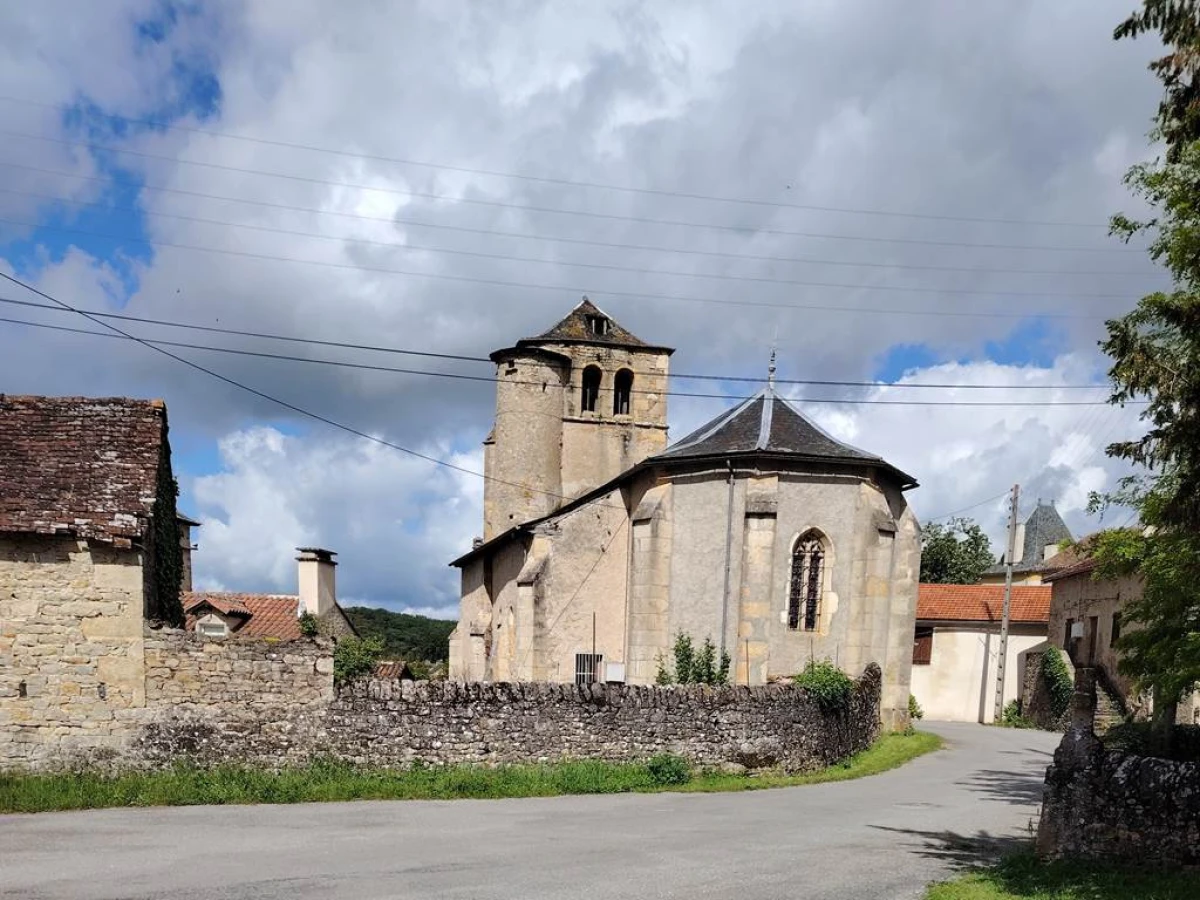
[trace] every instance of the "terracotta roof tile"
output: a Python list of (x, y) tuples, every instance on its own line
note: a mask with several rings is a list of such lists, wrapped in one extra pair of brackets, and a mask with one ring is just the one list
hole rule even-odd
[[(999, 622), (1002, 617), (1004, 586), (991, 584), (965, 585), (923, 583), (919, 585), (917, 620)], [(1047, 623), (1049, 618), (1051, 587), (1047, 585), (1013, 585), (1009, 621), (1027, 623)]]
[(156, 499), (158, 469), (167, 440), (166, 410), (163, 402), (120, 398), (0, 396), (0, 532), (60, 533), (107, 541), (125, 541), (143, 536)]
[(183, 595), (185, 610), (189, 611), (186, 627), (194, 628), (195, 616), (190, 612), (205, 602), (217, 609), (244, 610), (248, 617), (245, 623), (235, 631), (236, 635), (251, 637), (267, 637), (282, 640), (295, 640), (301, 637), (298, 620), (299, 598), (294, 595), (255, 594), (223, 592), (188, 592)]

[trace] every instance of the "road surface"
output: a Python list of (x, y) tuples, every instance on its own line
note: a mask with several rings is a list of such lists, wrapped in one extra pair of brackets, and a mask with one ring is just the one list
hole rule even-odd
[(892, 900), (920, 896), (925, 884), (1026, 837), (1040, 797), (1041, 779), (1057, 741), (1056, 735), (961, 724), (926, 725), (946, 738), (946, 748), (884, 775), (843, 783), (742, 793), (625, 795), (486, 801), (414, 801), (264, 806), (131, 809), (0, 816), (0, 897), (29, 900), (395, 900), (399, 898), (501, 898), (508, 900), (577, 897), (591, 900), (733, 898), (740, 900), (839, 898)]

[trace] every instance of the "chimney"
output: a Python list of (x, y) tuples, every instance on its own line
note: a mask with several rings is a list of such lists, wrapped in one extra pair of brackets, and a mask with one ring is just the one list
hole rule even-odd
[(298, 582), (301, 613), (308, 612), (320, 617), (331, 610), (336, 602), (335, 553), (326, 549), (309, 547), (311, 548), (298, 548)]

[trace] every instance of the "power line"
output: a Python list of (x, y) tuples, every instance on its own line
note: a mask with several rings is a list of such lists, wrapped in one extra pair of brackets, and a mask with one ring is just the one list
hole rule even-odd
[(80, 146), (143, 158), (169, 162), (178, 165), (186, 165), (325, 186), (456, 203), (611, 220), (661, 224), (671, 224), (695, 228), (708, 228), (741, 232), (770, 233), (763, 229), (714, 223), (686, 222), (581, 210), (540, 207), (469, 197), (430, 193), (397, 188), (389, 188), (260, 170), (144, 152), (91, 141), (54, 138), (0, 129), (0, 135), (69, 146)]
[(997, 500), (1007, 495), (1010, 492), (1006, 490), (996, 495), (977, 502), (952, 512), (929, 518), (926, 522), (932, 522), (941, 520), (951, 518)]
[[(87, 310), (89, 314), (97, 317), (226, 335), (365, 351), (492, 364), (491, 357), (418, 351), (389, 346), (362, 344), (301, 337), (196, 324), (116, 313)], [(1102, 384), (1065, 384), (1061, 385), (886, 382), (820, 379), (798, 379), (776, 378), (776, 384), (820, 386), (883, 388), (913, 388), (987, 390), (1094, 390), (1106, 387)], [(743, 383), (760, 383), (764, 380), (760, 377), (714, 374), (672, 373), (668, 376), (675, 379)], [(58, 312), (66, 311), (54, 305), (12, 298), (0, 297), (0, 303)], [(650, 373), (634, 372), (643, 376)]]
[(194, 362), (126, 332), (62, 301), (13, 276), (0, 271), (0, 277), (93, 322), (123, 337), (136, 342), (175, 361), (227, 384), (303, 416), (373, 442), (451, 470), (560, 499), (569, 499), (562, 495), (499, 479), (411, 449), (363, 431), (269, 394)]
[[(133, 340), (148, 346), (182, 348), (210, 352), (353, 369), (488, 383), (496, 383), (493, 377), (384, 366), (346, 361), (318, 359), (250, 350), (154, 339), (138, 338), (120, 331), (116, 335), (23, 320), (0, 317), (0, 321), (9, 323), (97, 337)], [(964, 401), (896, 400), (804, 397), (794, 399), (800, 403), (868, 405), (992, 407), (1106, 406), (1108, 401)], [(735, 400), (748, 400), (750, 396), (716, 393), (631, 389), (630, 393), (708, 399)], [(513, 379), (504, 383), (521, 384), (540, 387), (558, 387), (564, 390), (574, 390), (574, 385), (548, 385), (544, 382)]]
[[(139, 181), (106, 176), (93, 176), (33, 166), (8, 160), (0, 160), (0, 165), (44, 174), (133, 188), (140, 191), (149, 191), (253, 205), (261, 207), (353, 219), (459, 231), (575, 243), (593, 244), (623, 249), (659, 249), (637, 244), (612, 244), (554, 236), (513, 233), (423, 221), (400, 217), (384, 217), (199, 192), (181, 188), (145, 184)], [(838, 234), (769, 228), (698, 223), (682, 220), (604, 214), (605, 218), (638, 223), (721, 230), (751, 236), (764, 235), (859, 242), (963, 248), (1068, 253), (1145, 254), (1145, 249), (1120, 246), (1100, 247), (1076, 247), (972, 242), (904, 237), (890, 237)], [(515, 204), (496, 204), (500, 206), (525, 211), (572, 214), (569, 210), (546, 209)], [(455, 199), (431, 195), (418, 195), (435, 199)], [(661, 248), (669, 252), (689, 252), (668, 248)], [(172, 157), (155, 157), (169, 161)], [(715, 254), (717, 251), (695, 251)]]
[[(701, 278), (739, 283), (756, 283), (852, 290), (961, 295), (1006, 296), (1030, 298), (1109, 299), (1128, 299), (1129, 294), (1085, 294), (1077, 292), (1013, 291), (1005, 289), (981, 289), (869, 284), (852, 284), (748, 275), (737, 275), (651, 268), (517, 255), (455, 248), (434, 247), (397, 241), (385, 241), (320, 233), (170, 213), (146, 212), (145, 215), (274, 234), (405, 251), (454, 255), (505, 262), (513, 262), (669, 277)], [(38, 226), (23, 222), (16, 222), (31, 227), (40, 227), (53, 231), (63, 230), (116, 240), (129, 240), (153, 246), (156, 241), (82, 229), (63, 229), (58, 226)]]
[[(564, 186), (606, 190), (626, 193), (776, 208), (940, 221), (1084, 228), (1106, 228), (1107, 224), (1095, 223), (1010, 219), (839, 207), (703, 194), (517, 173), (348, 151), (274, 139), (245, 136), (216, 130), (195, 128), (161, 120), (139, 119), (97, 111), (93, 114), (113, 120), (150, 126), (158, 130), (200, 134), (207, 136), (372, 161)], [(68, 111), (73, 107), (4, 96), (0, 96), (0, 100)]]
[[(600, 241), (418, 222), (386, 217), (371, 217), (346, 214), (358, 218), (390, 224), (413, 224), (421, 227), (442, 228), (482, 235), (629, 250), (636, 250), (756, 262), (765, 262), (858, 268), (870, 268), (979, 274), (1128, 277), (1147, 278), (1153, 272), (1110, 270), (1016, 269), (975, 266), (951, 266), (865, 261), (848, 261), (813, 258), (730, 253), (719, 251)], [(98, 209), (230, 227), (238, 227), (266, 232), (432, 252), (458, 253), (511, 260), (523, 259), (507, 255), (484, 254), (456, 249), (422, 247), (406, 242), (375, 241), (340, 235), (284, 229), (268, 226), (146, 209), (135, 205), (121, 205), (100, 201), (85, 201), (37, 192), (0, 187), (0, 192), (40, 199), (77, 207)], [(552, 259), (533, 259), (529, 261), (561, 265), (580, 265), (598, 268), (615, 268), (634, 272), (743, 280), (763, 280), (775, 283), (793, 284), (802, 282), (728, 275), (695, 273), (596, 265)], [(212, 195), (198, 195), (211, 199), (256, 203)], [(330, 212), (304, 207), (283, 207), (305, 212)]]
[[(261, 260), (408, 277), (426, 278), (476, 284), (606, 296), (734, 306), (799, 310), (817, 310), (844, 314), (865, 312), (884, 315), (937, 316), (971, 318), (1021, 319), (1029, 317), (1070, 320), (1104, 320), (1105, 316), (1037, 312), (987, 312), (952, 310), (912, 310), (872, 307), (857, 307), (716, 298), (692, 295), (662, 294), (613, 290), (574, 285), (553, 285), (451, 274), (413, 271), (320, 260), (286, 257), (225, 248), (217, 248), (78, 229), (71, 229), (0, 217), (0, 222), (64, 234), (78, 234), (121, 242)], [(1056, 298), (1128, 299), (1128, 295), (1023, 294), (1019, 292), (908, 288), (896, 286), (841, 285), (812, 282), (810, 286), (836, 287), (845, 289), (888, 290), (924, 293), (1043, 297)]]

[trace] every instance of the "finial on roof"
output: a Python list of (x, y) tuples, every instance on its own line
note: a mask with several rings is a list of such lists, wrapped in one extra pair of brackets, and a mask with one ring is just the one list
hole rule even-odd
[(776, 349), (772, 346), (768, 368), (768, 387), (773, 390), (775, 385), (776, 365)]

